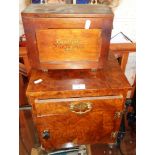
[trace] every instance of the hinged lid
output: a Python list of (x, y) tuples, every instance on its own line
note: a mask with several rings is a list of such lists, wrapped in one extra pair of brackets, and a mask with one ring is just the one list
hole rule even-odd
[(32, 4), (28, 6), (22, 13), (25, 16), (42, 17), (71, 17), (76, 15), (76, 17), (100, 17), (108, 15), (112, 15), (113, 14), (111, 9), (108, 6), (104, 5), (92, 5), (88, 4), (88, 5), (79, 4), (75, 5), (71, 4), (36, 4)]
[[(60, 70), (62, 71), (54, 70), (50, 71), (47, 73), (40, 71), (32, 71), (31, 77), (29, 83), (27, 90), (27, 95), (30, 97), (52, 98), (58, 98), (79, 97), (97, 96), (108, 95), (115, 95), (122, 94), (119, 92), (127, 92), (131, 87), (124, 74), (119, 65), (115, 59), (113, 55), (110, 54), (109, 58), (109, 62), (108, 60), (106, 66), (104, 69), (97, 70), (96, 72), (92, 72), (91, 70)], [(39, 83), (34, 83), (39, 79), (41, 79)]]

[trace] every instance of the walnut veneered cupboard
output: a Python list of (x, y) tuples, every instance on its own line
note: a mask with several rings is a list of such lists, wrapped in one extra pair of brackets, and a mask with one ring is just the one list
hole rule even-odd
[[(124, 110), (124, 104), (126, 97), (127, 91), (131, 88), (121, 69), (114, 57), (110, 54), (107, 62), (104, 68), (94, 72), (91, 70), (53, 70), (46, 72), (33, 70), (31, 76), (27, 90), (27, 94), (29, 101), (32, 104), (33, 118), (38, 131), (38, 135), (41, 143), (43, 147), (47, 150), (54, 148), (58, 148), (63, 147), (66, 143), (81, 144), (108, 143), (115, 143), (120, 126), (121, 118), (122, 114)], [(33, 83), (38, 79), (42, 79), (42, 82), (37, 84)], [(80, 89), (73, 86), (77, 85), (81, 85), (81, 84), (85, 85)]]
[(102, 68), (104, 67), (104, 63), (107, 59), (109, 48), (110, 39), (112, 26), (113, 16), (111, 9), (104, 5), (74, 5), (64, 4), (66, 5), (58, 4), (55, 5), (51, 4), (32, 4), (25, 9), (22, 13), (22, 18), (27, 41), (27, 48), (31, 66), (34, 69), (79, 69)]

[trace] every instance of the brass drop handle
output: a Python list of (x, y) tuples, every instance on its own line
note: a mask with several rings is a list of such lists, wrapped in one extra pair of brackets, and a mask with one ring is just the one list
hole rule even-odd
[(91, 111), (92, 107), (92, 103), (90, 102), (81, 102), (77, 103), (73, 102), (70, 104), (70, 108), (71, 112), (78, 114), (84, 114), (90, 111)]

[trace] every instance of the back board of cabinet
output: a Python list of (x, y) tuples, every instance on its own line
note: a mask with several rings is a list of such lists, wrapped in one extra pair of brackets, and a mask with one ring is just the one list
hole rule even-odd
[(88, 69), (93, 68), (95, 69), (104, 67), (108, 56), (109, 46), (112, 26), (113, 18), (113, 14), (110, 8), (104, 5), (71, 5), (67, 4), (63, 5), (59, 4), (30, 4), (22, 13), (23, 23), (27, 41), (27, 47), (29, 60), (32, 67), (32, 69)]

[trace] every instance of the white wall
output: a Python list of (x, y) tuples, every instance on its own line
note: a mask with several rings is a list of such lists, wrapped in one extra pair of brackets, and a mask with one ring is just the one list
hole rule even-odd
[[(136, 7), (136, 1), (134, 0), (121, 0), (119, 6), (113, 10), (114, 12), (115, 17), (114, 18), (113, 27), (112, 36), (120, 32), (122, 32), (127, 36), (134, 42), (136, 42), (136, 10), (135, 5)], [(136, 72), (136, 53), (131, 53), (129, 56), (125, 74), (131, 85), (134, 83), (135, 76)], [(124, 42), (128, 42), (130, 41), (126, 41), (123, 37), (117, 36), (110, 41), (113, 43)]]
[(26, 7), (26, 6), (30, 4), (31, 0), (19, 0), (19, 35), (20, 37), (23, 33), (24, 34), (23, 26), (21, 17), (21, 13)]
[[(112, 11), (114, 11), (114, 19), (112, 35), (113, 36), (117, 33), (121, 31), (122, 32), (128, 36), (131, 40), (136, 41), (136, 29), (135, 31), (136, 23), (136, 7), (135, 9), (136, 1), (134, 0), (120, 0), (120, 5)], [(121, 40), (120, 41), (121, 43)]]

